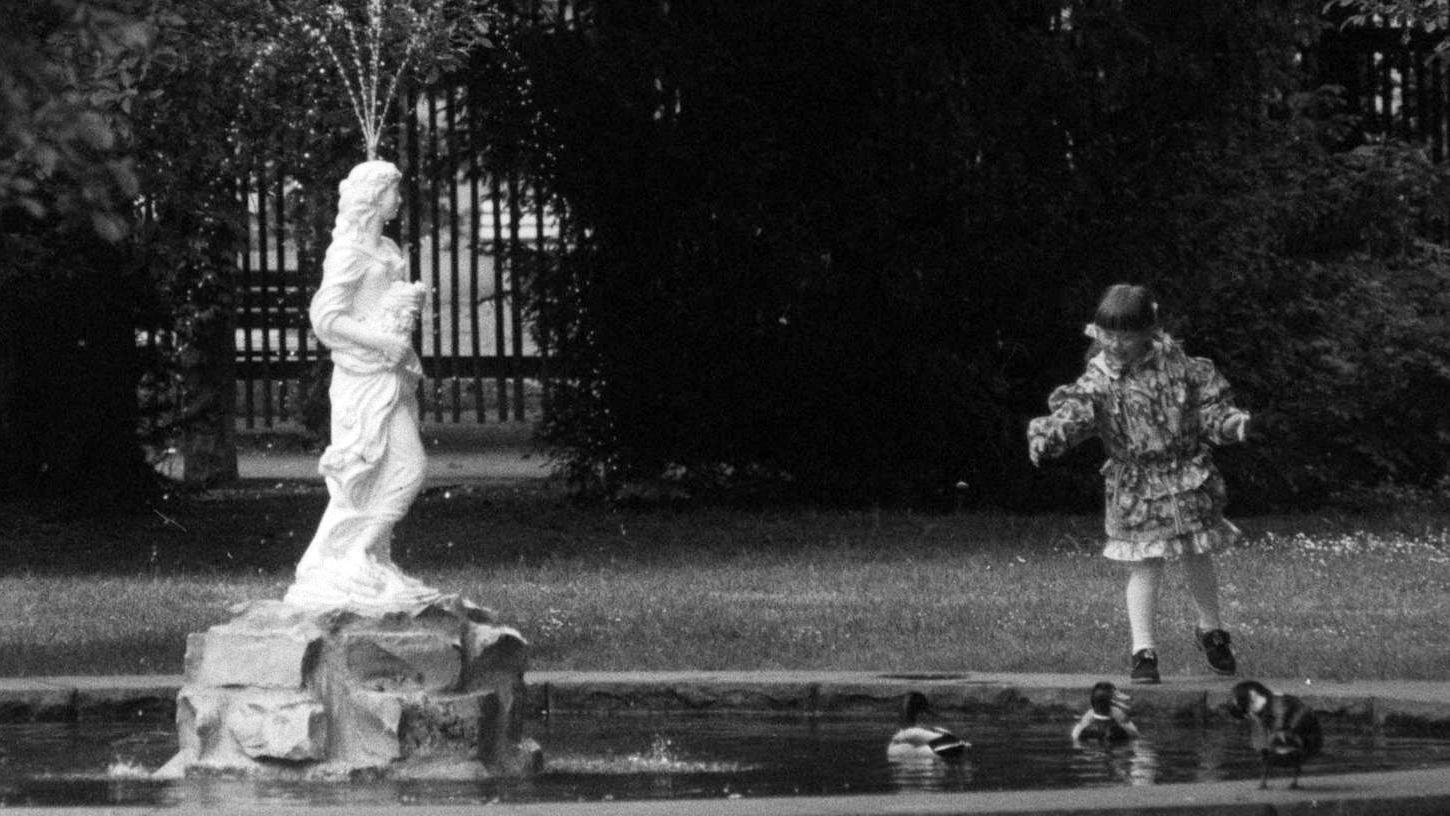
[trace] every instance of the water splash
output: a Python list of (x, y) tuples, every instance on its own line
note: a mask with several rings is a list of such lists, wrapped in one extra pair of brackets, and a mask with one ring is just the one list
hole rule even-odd
[(741, 762), (686, 759), (675, 747), (673, 741), (662, 735), (655, 734), (647, 751), (619, 756), (592, 756), (562, 755), (549, 757), (546, 770), (550, 773), (639, 774), (737, 773), (754, 767)]
[(491, 27), (487, 14), (474, 11), (465, 0), (366, 0), (350, 2), (335, 0), (300, 10), (295, 9), (282, 17), (285, 25), (301, 32), (311, 44), (319, 49), (342, 84), (350, 107), (362, 131), (367, 160), (376, 160), (382, 133), (402, 80), (411, 73), (423, 73), (431, 67), (446, 67)]
[(153, 778), (153, 773), (140, 763), (130, 760), (118, 758), (108, 765), (105, 772), (106, 777), (113, 780), (128, 779), (149, 780)]
[(653, 737), (650, 748), (645, 754), (631, 755), (627, 760), (639, 770), (645, 772), (669, 772), (679, 767), (683, 763), (675, 754), (672, 741), (666, 737), (657, 734)]

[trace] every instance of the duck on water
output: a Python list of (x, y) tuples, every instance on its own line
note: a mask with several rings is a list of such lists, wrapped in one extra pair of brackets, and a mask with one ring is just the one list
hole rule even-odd
[(913, 691), (903, 696), (901, 702), (899, 728), (888, 743), (887, 754), (889, 760), (933, 759), (952, 760), (963, 758), (970, 747), (969, 743), (943, 727), (921, 723), (921, 717), (932, 714), (929, 702), (923, 693)]

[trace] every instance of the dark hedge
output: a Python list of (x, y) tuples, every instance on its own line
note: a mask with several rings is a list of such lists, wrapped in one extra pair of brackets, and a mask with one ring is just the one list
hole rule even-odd
[[(1035, 473), (1027, 464), (1022, 430), (1054, 384), (1075, 378), (1083, 362), (1082, 328), (1102, 287), (1123, 279), (1157, 286), (1170, 324), (1194, 352), (1215, 357), (1261, 421), (1255, 445), (1223, 457), (1243, 504), (1265, 506), (1320, 501), (1340, 485), (1395, 480), (1431, 484), (1444, 473), (1443, 413), (1435, 408), (1447, 385), (1442, 246), (1417, 240), (1436, 230), (1444, 174), (1409, 147), (1353, 148), (1357, 130), (1299, 68), (1298, 56), (1321, 34), (1313, 4), (1168, 2), (1076, 3), (1065, 17), (1046, 3), (721, 0), (661, 3), (581, 3), (578, 25), (516, 31), (523, 95), (496, 94), (495, 120), (567, 212), (566, 251), (534, 272), (538, 331), (567, 382), (555, 391), (546, 430), (579, 486), (619, 494), (640, 483), (692, 495), (715, 487), (845, 502), (988, 503), (1013, 507), (1092, 507), (1096, 501), (1095, 450)], [(479, 64), (474, 81), (497, 86), (505, 65)]]

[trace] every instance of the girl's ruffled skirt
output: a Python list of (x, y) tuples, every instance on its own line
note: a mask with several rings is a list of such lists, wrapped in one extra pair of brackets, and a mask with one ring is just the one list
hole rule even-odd
[(1132, 562), (1155, 558), (1173, 558), (1185, 555), (1200, 555), (1210, 553), (1232, 544), (1240, 536), (1240, 530), (1228, 520), (1221, 520), (1215, 527), (1171, 537), (1142, 541), (1133, 541), (1109, 538), (1102, 553), (1106, 558), (1117, 561)]

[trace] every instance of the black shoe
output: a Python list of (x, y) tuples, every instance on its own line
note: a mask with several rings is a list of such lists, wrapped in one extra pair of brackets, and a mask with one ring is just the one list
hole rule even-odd
[(1135, 684), (1156, 684), (1160, 682), (1160, 677), (1156, 650), (1149, 648), (1139, 650), (1132, 655), (1132, 666), (1130, 674), (1130, 681)]
[(1225, 631), (1220, 629), (1206, 630), (1196, 630), (1197, 640), (1200, 648), (1204, 651), (1207, 661), (1214, 672), (1223, 675), (1236, 675), (1236, 661), (1230, 645), (1230, 635)]

